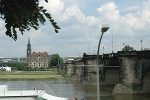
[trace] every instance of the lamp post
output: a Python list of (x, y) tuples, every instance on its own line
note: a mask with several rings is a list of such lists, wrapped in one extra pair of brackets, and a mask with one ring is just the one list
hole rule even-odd
[(106, 24), (104, 25), (102, 25), (101, 31), (102, 33), (99, 41), (97, 53), (97, 100), (100, 100), (100, 92), (99, 79), (99, 51), (102, 37), (105, 31), (106, 32), (109, 28), (110, 27)]

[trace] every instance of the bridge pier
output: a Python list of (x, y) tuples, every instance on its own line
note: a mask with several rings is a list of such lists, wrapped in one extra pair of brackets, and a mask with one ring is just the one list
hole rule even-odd
[(98, 55), (86, 55), (86, 53), (84, 53), (83, 57), (84, 71), (84, 80), (85, 80), (91, 83), (95, 83), (96, 85), (96, 56)]
[[(117, 54), (102, 54), (104, 55), (99, 55), (99, 66), (100, 64), (99, 73), (99, 78), (101, 86), (103, 83), (103, 85), (106, 84), (115, 84), (119, 82), (118, 79), (119, 81), (118, 77), (119, 73), (118, 60)], [(97, 76), (96, 72), (97, 72), (96, 66), (97, 67), (96, 63), (96, 59), (97, 55), (86, 55), (85, 52), (83, 56), (84, 70), (84, 76), (85, 80), (93, 84), (96, 84), (97, 80), (96, 81)]]
[[(150, 58), (149, 60), (150, 55), (150, 51), (118, 51), (119, 67), (119, 84), (118, 84), (114, 87), (113, 94), (138, 94), (145, 93), (141, 91), (143, 91), (143, 80), (145, 76), (145, 72), (146, 74), (150, 69)], [(146, 91), (148, 92), (145, 92), (146, 93), (150, 92), (150, 91)]]

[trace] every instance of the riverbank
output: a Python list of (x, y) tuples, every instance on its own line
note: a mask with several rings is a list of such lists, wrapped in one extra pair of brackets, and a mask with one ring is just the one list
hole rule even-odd
[(57, 72), (49, 71), (16, 71), (8, 72), (0, 71), (0, 80), (43, 80), (47, 79), (45, 80), (50, 79), (60, 79), (65, 78)]

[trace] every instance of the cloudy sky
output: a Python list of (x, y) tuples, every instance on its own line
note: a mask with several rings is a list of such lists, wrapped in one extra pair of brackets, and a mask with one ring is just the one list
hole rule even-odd
[[(111, 53), (112, 51), (116, 52), (122, 49), (123, 45), (128, 45), (132, 46), (135, 50), (141, 50), (141, 39), (142, 41), (142, 48), (150, 48), (150, 5), (150, 0), (49, 0), (49, 3), (45, 3), (45, 1), (41, 0), (39, 5), (43, 5), (48, 11), (61, 28), (60, 32), (56, 34), (52, 26), (49, 22), (46, 22), (45, 25), (41, 25), (38, 30), (31, 29), (30, 31), (26, 31), (23, 36), (19, 31), (18, 34), (18, 40), (16, 41), (9, 37), (5, 35), (5, 25), (4, 21), (0, 19), (0, 57), (26, 57), (26, 52), (28, 40), (28, 36), (30, 39), (32, 52), (48, 52), (50, 55), (58, 53), (61, 57), (74, 56), (83, 56), (83, 52), (84, 53), (96, 54), (100, 35), (101, 35), (101, 30), (102, 24), (108, 24), (110, 28), (106, 33), (104, 33), (101, 45), (100, 53)], [(113, 49), (112, 46), (112, 36), (113, 38)]]

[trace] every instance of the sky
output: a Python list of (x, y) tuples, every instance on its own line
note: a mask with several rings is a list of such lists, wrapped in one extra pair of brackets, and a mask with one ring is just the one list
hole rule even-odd
[[(39, 30), (30, 29), (32, 30), (24, 32), (23, 36), (18, 30), (18, 40), (16, 41), (9, 37), (5, 35), (6, 28), (5, 27), (5, 22), (0, 18), (0, 57), (26, 57), (26, 52), (27, 48), (28, 38), (30, 38), (32, 52), (48, 52), (49, 56), (50, 55), (58, 53), (61, 57), (76, 56), (83, 56), (83, 53), (92, 54), (96, 54), (98, 46), (99, 39), (101, 35), (101, 29), (103, 24), (109, 25), (108, 31), (104, 33), (101, 43), (100, 48), (100, 53), (111, 53), (112, 51), (116, 52), (121, 50), (126, 44), (132, 47), (137, 51), (141, 50), (141, 47), (146, 48), (150, 48), (150, 5), (150, 0), (47, 0), (50, 2), (46, 4), (45, 0), (40, 0), (40, 5), (44, 6), (51, 15), (61, 29), (60, 28), (59, 33), (55, 33), (55, 32), (50, 22), (47, 21), (44, 25), (40, 25)], [(142, 40), (144, 42), (139, 42)]]

